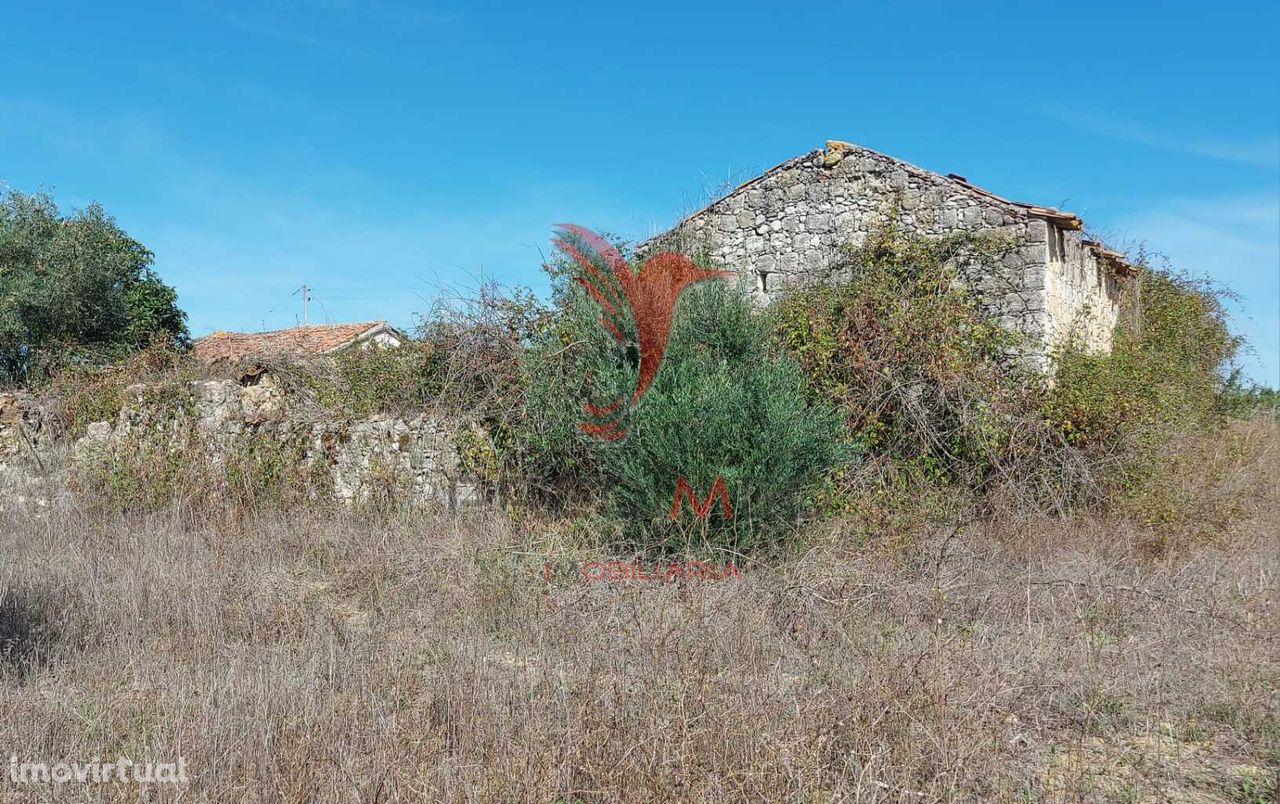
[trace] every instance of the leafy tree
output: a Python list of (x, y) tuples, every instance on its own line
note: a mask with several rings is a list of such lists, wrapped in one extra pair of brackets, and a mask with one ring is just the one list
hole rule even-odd
[(136, 350), (158, 335), (185, 346), (189, 338), (184, 313), (177, 307), (175, 289), (163, 282), (152, 268), (154, 254), (132, 238), (97, 204), (63, 217), (52, 197), (45, 193), (29, 194), (11, 191), (0, 200), (0, 383), (31, 383), (45, 378), (57, 365), (113, 360)]

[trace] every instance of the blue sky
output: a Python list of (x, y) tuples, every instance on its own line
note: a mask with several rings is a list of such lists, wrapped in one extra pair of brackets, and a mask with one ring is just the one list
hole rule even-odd
[(741, 179), (833, 138), (857, 142), (940, 172), (956, 172), (1003, 196), (1070, 209), (1116, 245), (1146, 247), (1233, 287), (1242, 297), (1235, 320), (1257, 350), (1243, 362), (1252, 377), (1280, 385), (1280, 67), (1276, 56), (1280, 9), (1276, 3), (762, 4), (758, 3), (516, 4), (264, 0), (252, 4), (0, 2), (0, 181), (22, 191), (49, 190), (68, 208), (100, 200), (129, 232), (155, 250), (159, 271), (177, 287), (194, 331), (291, 326), (301, 312), (296, 287), (316, 287), (313, 321), (387, 318), (406, 327), (439, 290), (473, 288), (479, 277), (545, 288), (538, 266), (553, 223), (567, 220), (637, 239), (662, 229), (728, 179)]

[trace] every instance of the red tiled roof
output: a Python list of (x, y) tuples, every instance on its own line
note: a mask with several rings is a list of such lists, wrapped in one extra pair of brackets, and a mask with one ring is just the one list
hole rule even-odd
[(301, 356), (322, 354), (334, 351), (350, 343), (373, 329), (386, 326), (383, 320), (344, 324), (307, 326), (259, 333), (217, 332), (194, 341), (194, 354), (201, 361), (210, 363), (225, 359), (233, 360), (248, 356), (258, 356), (270, 354), (287, 354)]

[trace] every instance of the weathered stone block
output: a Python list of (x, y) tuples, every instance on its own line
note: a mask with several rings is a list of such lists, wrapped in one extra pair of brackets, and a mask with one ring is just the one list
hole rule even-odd
[[(869, 230), (892, 217), (908, 233), (935, 236), (963, 230), (992, 232), (1015, 240), (1017, 245), (994, 265), (964, 269), (969, 286), (985, 294), (985, 303), (993, 315), (1007, 317), (1035, 343), (1048, 343), (1086, 310), (1101, 310), (1090, 319), (1088, 342), (1101, 349), (1109, 346), (1119, 290), (1116, 280), (1101, 271), (1077, 231), (1065, 232), (1065, 259), (1047, 268), (1047, 226), (1028, 206), (1009, 202), (864, 148), (843, 145), (839, 161), (828, 167), (821, 167), (827, 151), (817, 150), (768, 171), (760, 181), (725, 198), (726, 207), (737, 214), (716, 219), (713, 231), (725, 264), (753, 282), (752, 270), (770, 264), (798, 281), (840, 281), (841, 275), (829, 275), (826, 269), (841, 244), (860, 244)], [(681, 225), (684, 230), (695, 229), (699, 215)], [(654, 240), (676, 236), (671, 232)]]

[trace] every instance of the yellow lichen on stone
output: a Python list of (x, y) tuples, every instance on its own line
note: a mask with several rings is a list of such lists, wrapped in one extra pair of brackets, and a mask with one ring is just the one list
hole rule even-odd
[(824, 167), (831, 168), (838, 164), (844, 157), (848, 151), (854, 147), (851, 143), (837, 140), (829, 140), (825, 142), (826, 150), (823, 162)]

